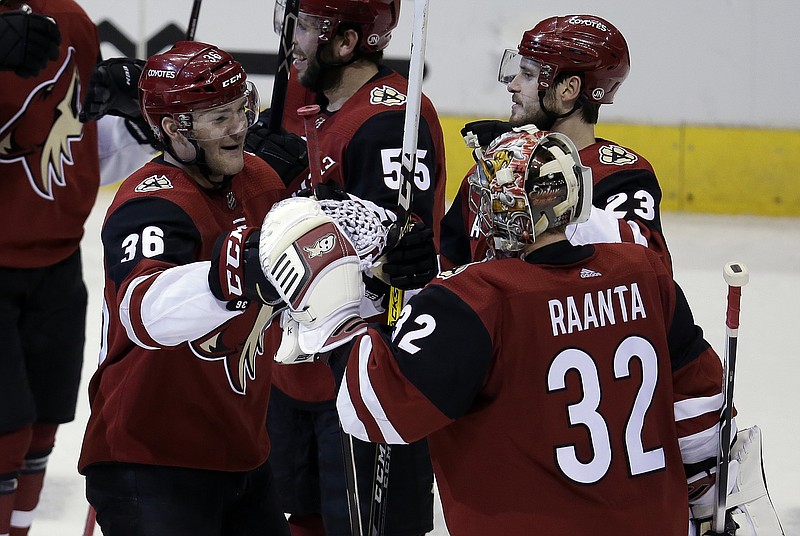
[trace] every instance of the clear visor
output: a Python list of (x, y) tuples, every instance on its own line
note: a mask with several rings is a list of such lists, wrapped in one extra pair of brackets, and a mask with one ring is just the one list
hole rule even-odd
[[(326, 17), (300, 12), (299, 11), (295, 28), (296, 32), (314, 33), (320, 39), (327, 40), (329, 31), (331, 27), (331, 20)], [(274, 32), (278, 35), (282, 35), (286, 8), (286, 0), (276, 0), (273, 15), (273, 26)]]
[(524, 76), (527, 80), (538, 81), (539, 76), (541, 69), (541, 65), (536, 61), (521, 55), (516, 50), (506, 49), (500, 63), (498, 75), (498, 81), (506, 85), (510, 83), (519, 75)]
[(282, 35), (286, 6), (286, 0), (276, 0), (274, 8), (273, 17), (273, 26), (274, 32), (278, 35)]
[(179, 114), (174, 116), (179, 126), (178, 130), (188, 138), (200, 141), (216, 140), (239, 134), (245, 131), (258, 120), (260, 106), (258, 92), (253, 82), (247, 81), (247, 90), (243, 96), (229, 103), (202, 110)]

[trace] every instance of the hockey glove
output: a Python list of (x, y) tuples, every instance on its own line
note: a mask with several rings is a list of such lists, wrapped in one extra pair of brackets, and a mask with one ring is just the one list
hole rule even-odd
[(287, 186), (293, 183), (297, 177), (303, 174), (308, 175), (308, 154), (305, 139), (281, 129), (278, 133), (271, 132), (268, 127), (269, 119), (269, 114), (268, 110), (261, 113), (259, 119), (248, 131), (245, 143), (245, 150), (258, 156), (273, 168)]
[(433, 231), (421, 221), (413, 221), (409, 230), (398, 239), (399, 227), (394, 224), (390, 229), (388, 239), (389, 244), (384, 255), (382, 270), (391, 286), (404, 290), (409, 290), (422, 288), (435, 277), (439, 270), (438, 258), (433, 238)]
[(471, 148), (484, 147), (488, 146), (494, 139), (507, 132), (511, 131), (513, 127), (507, 122), (496, 120), (480, 120), (467, 123), (461, 131), (463, 137), (467, 146)]
[(240, 310), (246, 308), (252, 300), (274, 306), (281, 302), (281, 298), (262, 271), (258, 256), (259, 229), (243, 227), (219, 237), (213, 248), (208, 279), (212, 294), (219, 300), (227, 302), (229, 310)]
[(366, 330), (366, 325), (359, 315), (358, 308), (364, 293), (359, 258), (352, 242), (323, 210), (317, 201), (301, 196), (278, 202), (267, 214), (262, 225), (259, 249), (261, 265), (268, 279), (288, 306), (289, 315), (297, 324), (297, 347), (301, 353), (313, 355), (341, 346)]
[(79, 117), (82, 122), (96, 120), (105, 115), (112, 115), (134, 120), (142, 118), (138, 100), (138, 84), (145, 62), (137, 59), (121, 58), (114, 58), (102, 61), (95, 66), (82, 105), (82, 109)]
[(16, 10), (0, 14), (0, 70), (12, 70), (18, 75), (25, 78), (38, 75), (48, 62), (58, 59), (61, 36), (56, 21), (49, 17), (20, 10)]

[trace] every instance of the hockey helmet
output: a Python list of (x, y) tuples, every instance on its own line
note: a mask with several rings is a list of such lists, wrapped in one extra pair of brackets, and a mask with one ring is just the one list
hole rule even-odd
[(628, 46), (621, 32), (608, 21), (593, 15), (569, 15), (544, 19), (523, 35), (517, 50), (506, 50), (500, 65), (499, 81), (508, 84), (518, 72), (520, 62), (526, 59), (535, 63), (539, 69), (538, 81), (539, 89), (543, 91), (552, 86), (559, 73), (582, 73), (584, 78), (582, 92), (589, 101), (600, 104), (611, 104), (616, 92), (629, 73), (630, 61)]
[[(327, 43), (335, 36), (339, 27), (343, 23), (354, 24), (360, 28), (362, 35), (360, 46), (361, 52), (370, 53), (385, 49), (389, 44), (392, 31), (397, 27), (400, 10), (400, 0), (300, 0), (299, 12), (301, 17), (305, 17), (307, 22), (319, 29), (319, 43)], [(277, 0), (274, 13), (274, 26), (276, 33), (281, 34), (286, 0)]]
[(495, 257), (515, 257), (525, 246), (534, 242), (536, 237), (548, 230), (572, 223), (580, 223), (587, 220), (591, 209), (592, 179), (591, 170), (582, 164), (576, 146), (565, 134), (541, 131), (532, 125), (518, 127), (494, 140), (477, 159), (477, 172), (470, 177), (470, 184), (473, 191), (470, 198), (478, 202), (470, 205), (480, 223), (480, 229)]
[[(161, 121), (164, 116), (174, 117), (179, 129), (188, 139), (212, 139), (243, 131), (257, 121), (259, 108), (258, 93), (255, 86), (249, 81), (241, 65), (229, 54), (213, 45), (190, 41), (181, 41), (166, 52), (152, 56), (147, 61), (139, 81), (139, 100), (143, 115), (159, 139), (163, 139)], [(208, 127), (201, 138), (196, 135), (201, 123)], [(229, 108), (236, 110), (225, 110), (224, 115), (213, 112)], [(240, 100), (241, 106), (226, 106)]]

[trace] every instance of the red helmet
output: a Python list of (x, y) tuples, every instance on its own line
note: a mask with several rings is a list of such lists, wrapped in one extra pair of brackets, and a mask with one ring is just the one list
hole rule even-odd
[(157, 135), (161, 138), (161, 118), (175, 115), (179, 125), (191, 120), (191, 112), (226, 104), (244, 96), (257, 97), (241, 65), (229, 54), (213, 45), (190, 41), (180, 41), (166, 52), (150, 57), (146, 63), (139, 81), (139, 101), (143, 115)]
[(622, 34), (611, 24), (602, 18), (592, 15), (569, 15), (561, 17), (551, 17), (540, 22), (530, 30), (524, 33), (518, 48), (519, 54), (538, 62), (541, 66), (539, 81), (540, 90), (549, 88), (560, 72), (581, 72), (584, 76), (583, 94), (592, 102), (603, 104), (611, 104), (615, 93), (628, 75), (630, 64), (628, 46)]
[[(391, 32), (397, 26), (400, 12), (400, 0), (300, 0), (300, 12), (309, 15), (320, 17), (321, 21), (319, 38), (321, 42), (327, 42), (335, 35), (340, 24), (345, 23), (351, 23), (360, 27), (363, 36), (360, 46), (361, 52), (370, 53), (385, 49), (388, 45), (391, 38)], [(279, 5), (286, 0), (278, 0)]]

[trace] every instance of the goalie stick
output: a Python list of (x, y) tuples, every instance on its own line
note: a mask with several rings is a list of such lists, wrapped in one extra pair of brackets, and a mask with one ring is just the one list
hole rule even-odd
[(727, 497), (731, 444), (731, 432), (735, 371), (741, 295), (741, 288), (749, 282), (749, 272), (744, 264), (731, 262), (724, 265), (723, 276), (728, 286), (726, 320), (726, 339), (724, 365), (724, 383), (723, 404), (720, 421), (719, 444), (716, 478), (716, 502), (712, 519), (712, 531), (705, 533), (710, 536), (716, 535), (721, 536), (730, 534), (725, 528), (727, 505)]
[(281, 36), (278, 54), (277, 65), (274, 78), (270, 108), (270, 116), (268, 126), (270, 132), (275, 133), (280, 132), (283, 116), (292, 58), (294, 33), (299, 10), (299, 0), (286, 0), (281, 29)]
[(194, 0), (187, 29), (186, 36), (186, 41), (194, 41), (202, 0)]
[[(397, 221), (400, 226), (398, 241), (409, 228), (417, 154), (422, 95), (422, 83), (427, 30), (429, 0), (416, 0), (412, 31), (408, 86), (401, 156), (401, 174), (398, 192)], [(367, 528), (367, 536), (383, 536), (385, 532), (389, 476), (391, 455), (391, 446), (387, 444), (376, 444), (372, 497), (369, 521)], [(397, 322), (403, 305), (403, 290), (391, 286), (388, 307), (388, 321), (391, 326)]]

